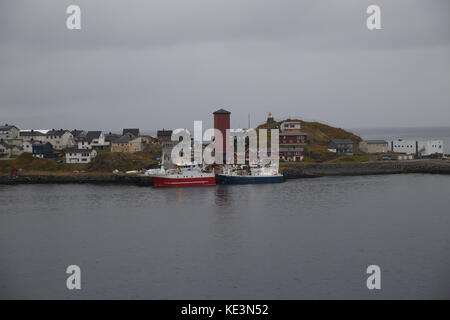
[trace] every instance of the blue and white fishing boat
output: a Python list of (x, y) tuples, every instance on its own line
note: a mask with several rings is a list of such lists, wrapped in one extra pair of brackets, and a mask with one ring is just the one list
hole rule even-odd
[(252, 167), (248, 170), (239, 168), (225, 168), (221, 174), (216, 174), (216, 184), (250, 184), (273, 183), (279, 183), (284, 182), (284, 178), (282, 174), (280, 174), (278, 170), (278, 166), (259, 166)]

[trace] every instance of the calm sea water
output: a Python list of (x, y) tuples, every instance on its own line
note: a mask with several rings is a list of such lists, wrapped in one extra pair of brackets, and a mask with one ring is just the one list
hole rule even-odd
[(443, 140), (444, 144), (444, 151), (446, 154), (450, 154), (450, 127), (428, 127), (424, 128), (392, 128), (352, 129), (349, 130), (359, 135), (364, 139), (383, 139), (389, 141), (400, 139), (428, 140)]
[[(450, 202), (449, 198), (450, 176), (413, 174), (357, 177), (341, 177), (295, 180), (276, 185), (225, 186), (175, 189), (157, 189), (136, 186), (44, 185), (0, 186), (0, 298), (60, 298), (67, 299), (90, 298), (215, 299), (384, 298), (450, 298)], [(376, 292), (366, 289), (366, 267), (372, 264), (380, 265), (382, 272), (382, 289)], [(73, 264), (80, 265), (82, 272), (82, 291), (66, 290), (66, 267)]]

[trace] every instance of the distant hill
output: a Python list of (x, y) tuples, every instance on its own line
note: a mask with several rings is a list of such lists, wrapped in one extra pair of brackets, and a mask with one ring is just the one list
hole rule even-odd
[(357, 142), (362, 141), (361, 137), (343, 129), (334, 127), (318, 122), (311, 122), (295, 119), (288, 119), (284, 120), (267, 124), (267, 123), (258, 126), (257, 129), (268, 129), (279, 128), (282, 122), (287, 121), (301, 121), (301, 131), (308, 133), (308, 144), (305, 148), (305, 161), (311, 161), (320, 160), (327, 161), (336, 158), (335, 154), (327, 150), (327, 142), (333, 139), (351, 139)]

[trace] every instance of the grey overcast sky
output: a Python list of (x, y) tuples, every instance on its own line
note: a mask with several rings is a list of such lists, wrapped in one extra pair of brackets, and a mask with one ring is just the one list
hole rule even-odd
[[(450, 126), (450, 1), (446, 0), (338, 0), (141, 0), (52, 0), (0, 0), (0, 123), (14, 123), (21, 128), (74, 128), (114, 130), (126, 127), (138, 127), (145, 131), (161, 128), (192, 127), (193, 120), (203, 120), (208, 127), (212, 125), (212, 112), (221, 107), (232, 111), (232, 127), (246, 127), (249, 112), (253, 126), (264, 121), (268, 112), (272, 112), (276, 119), (291, 118), (315, 119), (343, 128), (371, 127)], [(382, 30), (370, 31), (366, 28), (366, 9), (371, 3), (381, 6)], [(81, 7), (82, 30), (71, 31), (66, 28), (66, 7), (74, 3)]]

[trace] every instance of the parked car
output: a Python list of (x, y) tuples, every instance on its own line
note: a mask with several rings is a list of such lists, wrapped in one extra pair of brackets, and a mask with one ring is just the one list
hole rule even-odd
[(381, 160), (392, 160), (391, 156), (387, 155), (383, 155), (381, 158)]

